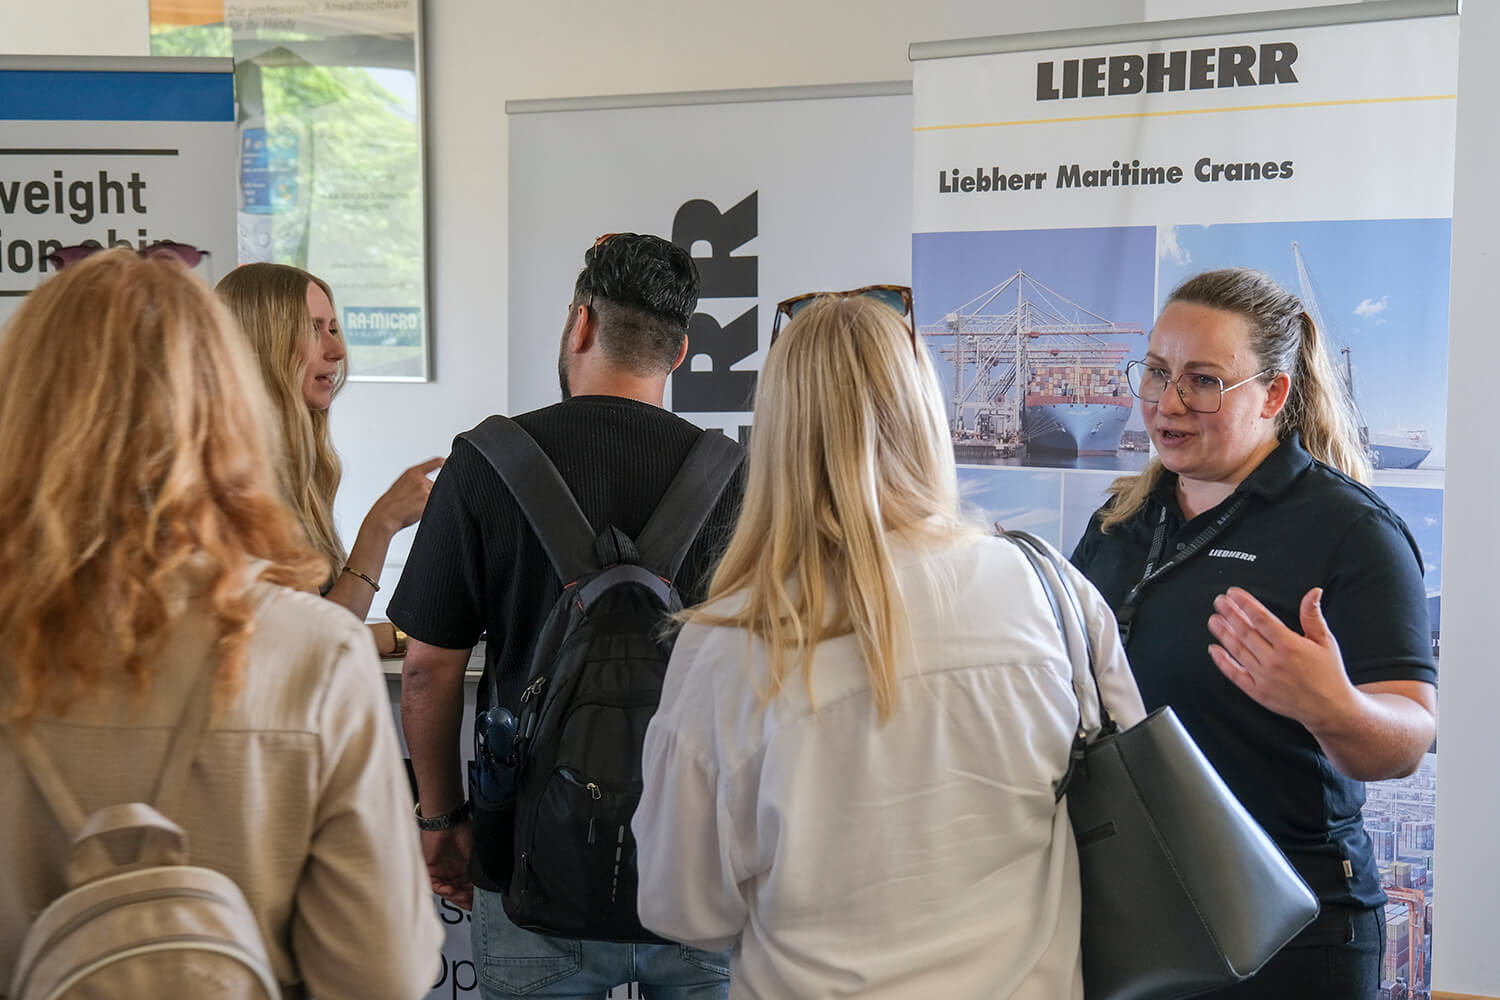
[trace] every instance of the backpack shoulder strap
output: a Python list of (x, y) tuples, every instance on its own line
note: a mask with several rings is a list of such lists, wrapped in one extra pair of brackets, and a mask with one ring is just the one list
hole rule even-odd
[[(22, 765), (64, 832), (67, 842), (76, 844), (78, 835), (85, 828), (88, 818), (81, 803), (65, 783), (55, 761), (31, 728), (9, 723), (5, 728)], [(112, 858), (103, 844), (96, 840), (88, 840), (78, 845), (78, 856), (97, 868), (111, 864)]]
[(32, 728), (16, 723), (8, 723), (5, 728), (23, 768), (53, 813), (69, 840), (81, 829), (87, 816), (82, 805), (65, 783), (50, 752), (43, 746)]
[(598, 568), (594, 548), (596, 535), (555, 465), (528, 433), (508, 417), (496, 415), (458, 436), (473, 445), (495, 470), (517, 501), (532, 529), (541, 541), (558, 576), (565, 585)]
[(744, 450), (717, 429), (707, 429), (701, 433), (637, 540), (643, 564), (671, 579), (675, 579), (688, 550), (696, 539), (732, 476), (744, 460)]
[(158, 811), (170, 818), (174, 816), (192, 766), (208, 730), (212, 712), (212, 695), (217, 682), (220, 659), (212, 643), (204, 653), (203, 666), (193, 688), (184, 704), (178, 724), (169, 742), (162, 768), (158, 776), (151, 803)]

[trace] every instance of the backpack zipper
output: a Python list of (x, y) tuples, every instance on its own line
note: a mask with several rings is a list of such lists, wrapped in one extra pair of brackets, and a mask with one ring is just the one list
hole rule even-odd
[(530, 698), (539, 694), (546, 683), (548, 678), (545, 674), (538, 677), (523, 690), (520, 701), (524, 705)]
[[(64, 925), (55, 930), (42, 947), (43, 952), (51, 950), (59, 939), (71, 934), (100, 915), (127, 906), (153, 902), (163, 899), (186, 896), (210, 902), (223, 903), (225, 898), (217, 893), (189, 887), (155, 889), (134, 893), (127, 897), (114, 899), (98, 903), (76, 915)], [(90, 886), (97, 883), (84, 883)], [(135, 874), (131, 872), (122, 874)]]
[(591, 845), (596, 844), (596, 825), (598, 805), (603, 793), (600, 785), (590, 780), (569, 768), (561, 767), (556, 771), (564, 781), (587, 792), (590, 796), (592, 804), (587, 831), (587, 843)]
[(237, 942), (226, 944), (221, 939), (204, 935), (179, 935), (143, 945), (133, 946), (109, 953), (74, 971), (48, 994), (48, 998), (64, 996), (78, 983), (104, 968), (143, 955), (184, 950), (192, 950), (214, 953), (237, 961), (255, 976), (265, 996), (272, 997), (281, 995), (280, 986), (267, 964)]
[(587, 843), (592, 845), (596, 842), (595, 831), (597, 812), (597, 804), (601, 797), (601, 792), (597, 784), (589, 782), (586, 787), (591, 793), (593, 803), (587, 833)]

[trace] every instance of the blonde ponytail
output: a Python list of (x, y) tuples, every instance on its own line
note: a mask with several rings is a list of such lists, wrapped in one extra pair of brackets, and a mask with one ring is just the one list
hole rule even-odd
[(1278, 420), (1279, 436), (1284, 437), (1293, 429), (1300, 434), (1303, 447), (1315, 458), (1362, 483), (1370, 482), (1371, 470), (1368, 448), (1362, 438), (1347, 384), (1339, 375), (1328, 353), (1321, 343), (1321, 334), (1309, 313), (1301, 310), (1299, 317), (1300, 334), (1290, 396)]

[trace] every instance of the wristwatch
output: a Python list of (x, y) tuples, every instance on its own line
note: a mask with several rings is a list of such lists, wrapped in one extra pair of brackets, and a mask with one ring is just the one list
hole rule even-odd
[(461, 805), (450, 812), (433, 817), (423, 817), (420, 810), (420, 803), (415, 803), (414, 810), (419, 830), (431, 832), (445, 830), (469, 818), (472, 809), (470, 800), (465, 800)]

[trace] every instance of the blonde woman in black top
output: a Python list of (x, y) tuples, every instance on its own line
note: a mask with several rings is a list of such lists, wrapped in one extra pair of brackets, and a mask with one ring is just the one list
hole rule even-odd
[(1379, 986), (1385, 899), (1361, 816), (1365, 782), (1413, 773), (1435, 736), (1436, 680), (1419, 551), (1404, 524), (1367, 486), (1370, 466), (1346, 392), (1301, 301), (1258, 271), (1231, 269), (1200, 274), (1177, 288), (1154, 326), (1145, 358), (1128, 368), (1157, 455), (1142, 473), (1117, 480), (1110, 501), (1097, 512), (1072, 558), (1105, 596), (1121, 621), (1126, 651), (1148, 709), (1169, 703), (1245, 805), (1268, 830), (1321, 899), (1320, 919), (1252, 979), (1218, 997), (1370, 1000)]

